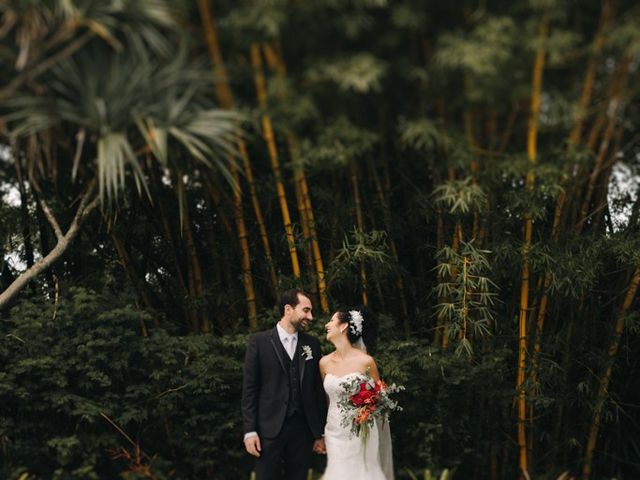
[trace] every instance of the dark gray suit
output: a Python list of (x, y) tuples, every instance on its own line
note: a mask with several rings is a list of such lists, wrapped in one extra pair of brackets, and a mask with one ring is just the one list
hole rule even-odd
[[(299, 331), (295, 354), (291, 361), (281, 343), (276, 327), (251, 335), (248, 342), (245, 359), (242, 398), (243, 429), (245, 433), (256, 431), (260, 438), (262, 449), (261, 457), (256, 461), (256, 472), (259, 480), (279, 479), (280, 463), (284, 460), (288, 479), (305, 479), (311, 458), (311, 450), (314, 439), (322, 437), (326, 420), (326, 404), (319, 371), (320, 347), (317, 339)], [(295, 378), (295, 388), (290, 387)]]

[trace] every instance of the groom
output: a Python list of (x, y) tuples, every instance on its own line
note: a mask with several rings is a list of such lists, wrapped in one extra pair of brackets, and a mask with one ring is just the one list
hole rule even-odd
[(251, 335), (248, 342), (245, 359), (242, 398), (242, 409), (245, 449), (256, 458), (256, 469), (257, 480), (274, 480), (282, 478), (280, 472), (283, 462), (287, 480), (302, 480), (306, 479), (313, 451), (323, 453), (325, 448), (322, 436), (326, 420), (326, 410), (325, 397), (319, 373), (320, 346), (317, 339), (302, 332), (312, 320), (312, 305), (307, 295), (300, 290), (290, 290), (283, 293), (280, 303), (281, 318), (274, 328)]

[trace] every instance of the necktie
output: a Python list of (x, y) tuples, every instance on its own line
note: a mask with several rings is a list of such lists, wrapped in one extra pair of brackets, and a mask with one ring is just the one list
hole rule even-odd
[(294, 336), (290, 336), (285, 338), (285, 346), (290, 359), (293, 359), (294, 354), (295, 350), (295, 338)]

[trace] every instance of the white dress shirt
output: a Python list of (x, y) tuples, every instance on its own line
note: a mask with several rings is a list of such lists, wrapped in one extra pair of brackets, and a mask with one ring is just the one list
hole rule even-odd
[(279, 322), (276, 326), (279, 336), (281, 342), (283, 346), (289, 355), (290, 359), (293, 359), (298, 337), (298, 333), (297, 332), (290, 334), (280, 326)]

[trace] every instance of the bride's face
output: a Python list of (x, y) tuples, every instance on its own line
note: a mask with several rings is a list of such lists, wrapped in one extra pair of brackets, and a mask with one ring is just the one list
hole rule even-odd
[(337, 312), (332, 317), (330, 321), (325, 325), (326, 333), (327, 331), (326, 337), (328, 341), (334, 340), (344, 334), (348, 325), (340, 323)]

